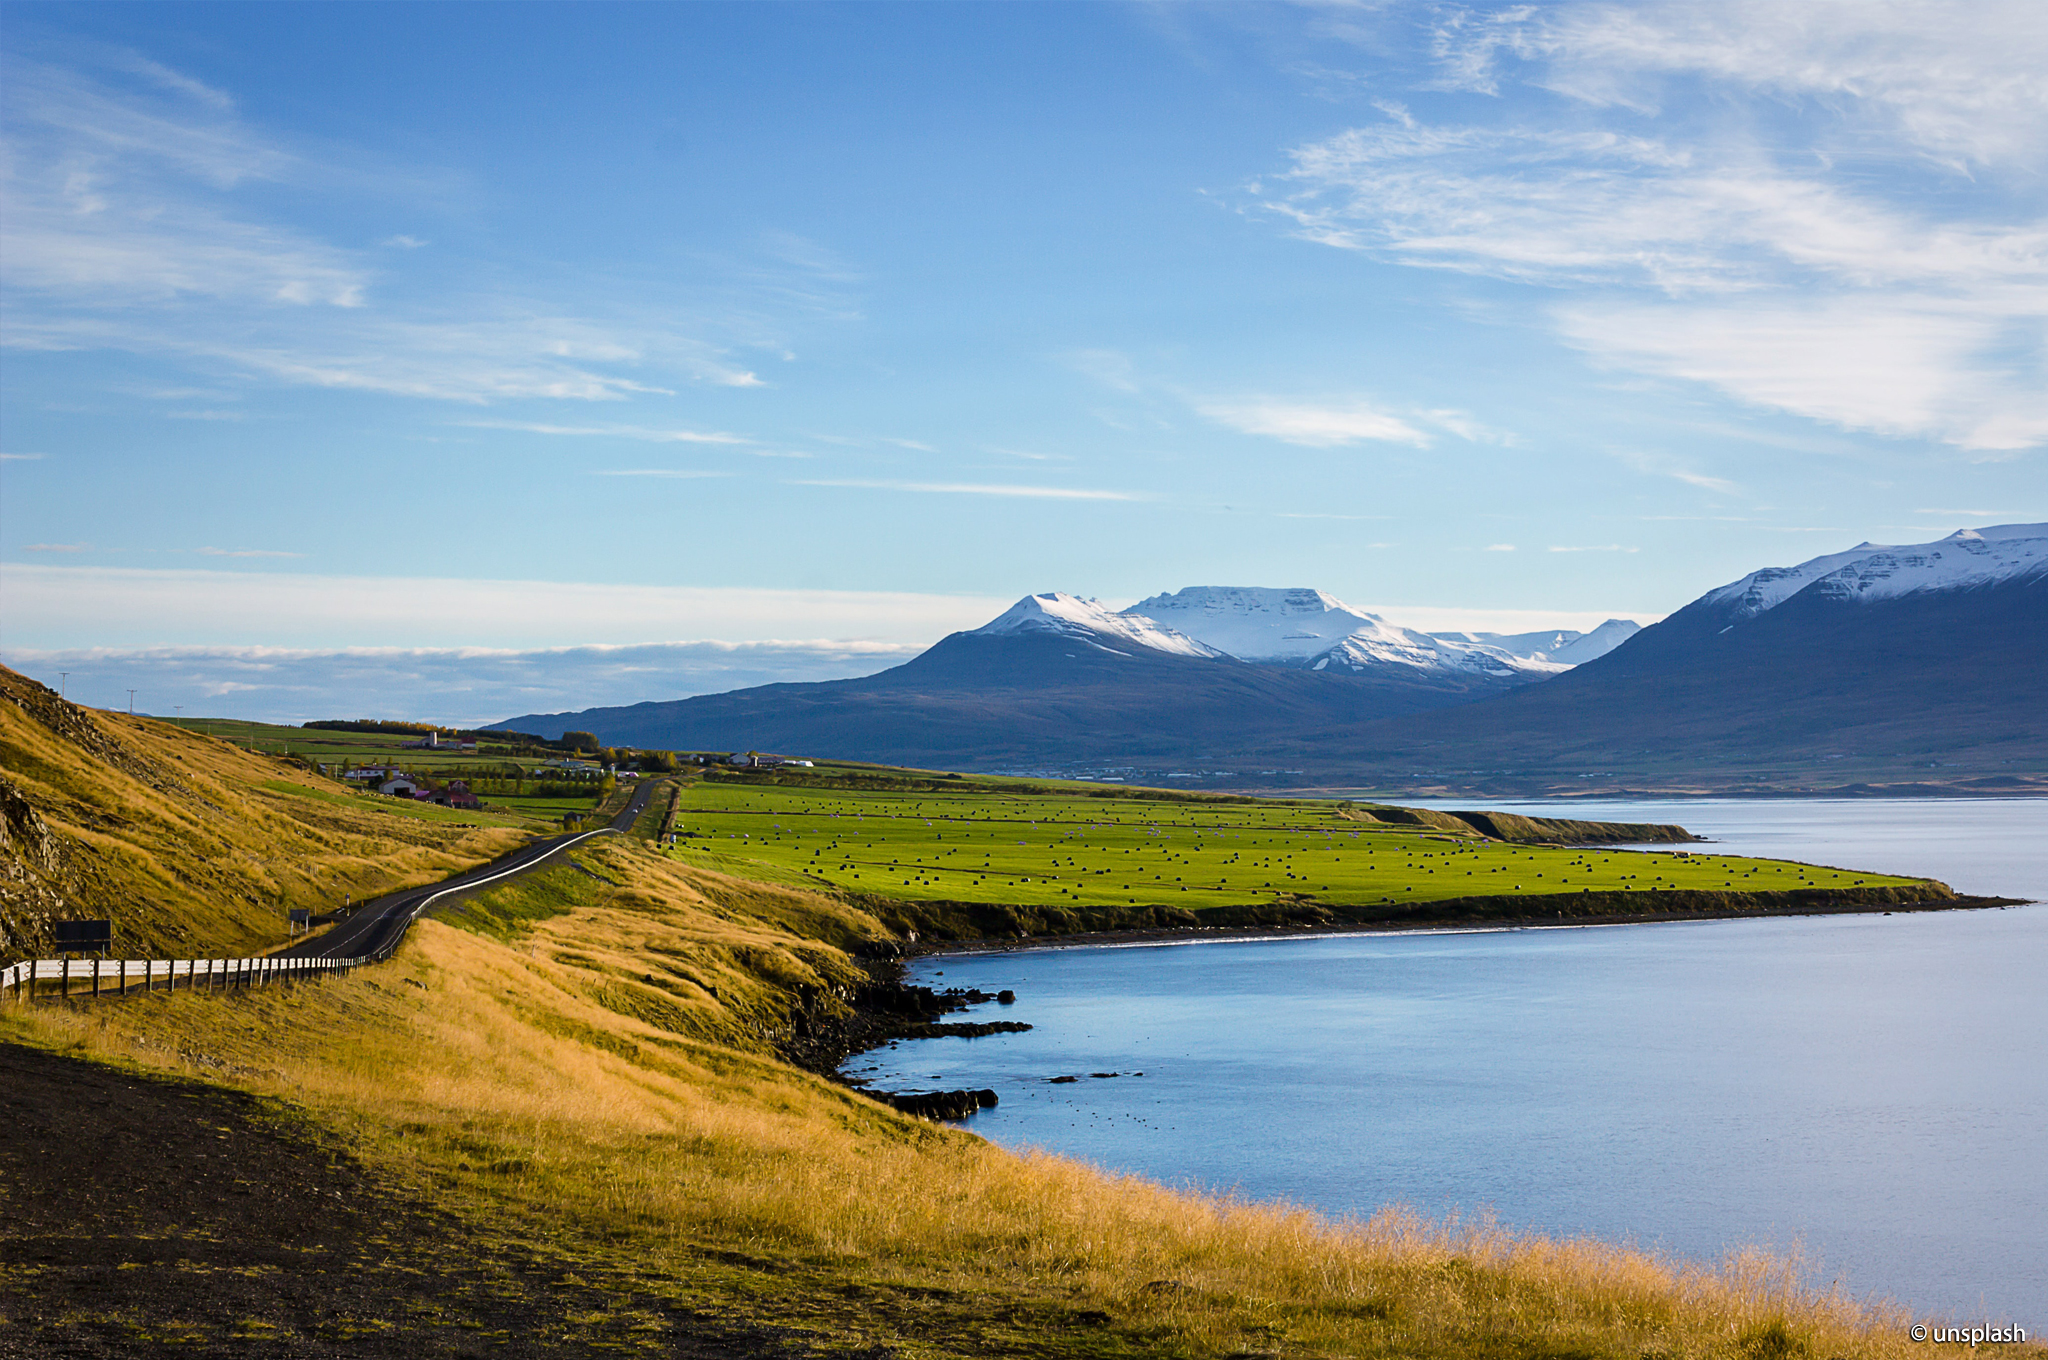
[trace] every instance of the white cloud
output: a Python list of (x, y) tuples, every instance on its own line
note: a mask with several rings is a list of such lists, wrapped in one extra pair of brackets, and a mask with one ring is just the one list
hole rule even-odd
[(2015, 320), (2007, 309), (2028, 299), (2017, 293), (1984, 308), (1948, 299), (1878, 296), (1732, 306), (1602, 305), (1559, 308), (1556, 316), (1565, 338), (1600, 358), (1646, 372), (1709, 383), (1744, 400), (1843, 426), (1890, 436), (1934, 435), (1967, 450), (2014, 451), (2048, 441), (2048, 370), (2004, 354)]
[(1511, 552), (1516, 551), (1516, 545), (1509, 543), (1497, 543), (1488, 546), (1485, 550), (1491, 552)]
[(622, 469), (596, 471), (592, 475), (612, 477), (637, 477), (679, 479), (696, 479), (729, 477), (735, 475), (730, 471), (697, 469)]
[(7, 650), (0, 658), (19, 671), (54, 685), (63, 670), (70, 698), (88, 704), (125, 708), (128, 686), (136, 688), (138, 709), (162, 715), (217, 716), (293, 724), (317, 719), (375, 717), (478, 726), (520, 715), (674, 699), (769, 683), (829, 680), (869, 674), (909, 659), (923, 649), (923, 643), (781, 641), (703, 641), (619, 647), (575, 647), (550, 649), (193, 647)]
[(1393, 442), (1425, 447), (1430, 442), (1426, 435), (1399, 416), (1357, 401), (1326, 405), (1301, 403), (1272, 399), (1198, 402), (1196, 410), (1208, 419), (1246, 433), (1264, 436), (1307, 447), (1335, 447), (1366, 441)]
[(1086, 349), (1071, 352), (1064, 357), (1069, 367), (1103, 385), (1119, 392), (1137, 394), (1141, 389), (1135, 375), (1135, 367), (1128, 356), (1118, 351), (1099, 349)]
[(534, 648), (593, 643), (638, 644), (710, 638), (741, 642), (805, 639), (927, 644), (951, 631), (979, 626), (1011, 604), (1011, 598), (880, 592), (331, 575), (248, 571), (176, 570), (0, 563), (0, 643), (11, 649), (95, 646), (139, 647), (254, 643), (319, 648), (362, 646)]
[(785, 485), (878, 489), (933, 494), (959, 494), (1014, 498), (1097, 501), (1133, 501), (1147, 498), (1136, 493), (1106, 490), (1019, 485), (963, 483), (941, 483), (856, 479), (790, 479)]
[(0, 453), (0, 462), (25, 461), (37, 461), (42, 460), (47, 456), (41, 452), (15, 453)]
[(1665, 454), (1634, 450), (1621, 450), (1616, 456), (1627, 465), (1641, 472), (1669, 477), (1682, 483), (1725, 495), (1739, 494), (1741, 488), (1729, 480), (1693, 471)]
[(91, 550), (92, 544), (81, 542), (72, 544), (38, 543), (25, 545), (23, 551), (47, 553), (75, 553)]
[(750, 443), (745, 437), (722, 432), (620, 425), (583, 425), (579, 426), (506, 420), (470, 420), (452, 423), (468, 428), (505, 430), (559, 436), (608, 437), (659, 443), (693, 443), (725, 445)]
[(194, 550), (200, 555), (231, 558), (303, 558), (305, 554), (291, 551), (244, 548), (229, 549), (207, 546)]
[(1492, 609), (1373, 603), (1356, 606), (1396, 625), (1426, 632), (1475, 632), (1518, 633), (1557, 629), (1590, 631), (1609, 618), (1629, 618), (1647, 626), (1664, 616), (1630, 609), (1583, 610), (1534, 610)]
[(430, 242), (409, 235), (399, 234), (384, 239), (380, 244), (390, 248), (413, 250), (425, 247)]
[[(1833, 0), (1735, 1), (1441, 11), (1434, 36), (1445, 89), (1518, 97), (1488, 101), (1482, 122), (1430, 124), (1387, 104), (1387, 120), (1295, 149), (1288, 174), (1267, 178), (1251, 197), (1307, 239), (1416, 267), (1454, 270), (1582, 294), (1557, 312), (1570, 341), (1611, 363), (1718, 387), (1743, 400), (1857, 430), (1931, 439), (1994, 454), (2048, 443), (2048, 217), (2040, 212), (2039, 175), (2048, 163), (2048, 27), (2035, 0), (1972, 6), (1965, 20), (1951, 4)], [(1548, 102), (1529, 85), (1567, 96)]]
[(1584, 4), (1514, 11), (1498, 29), (1461, 43), (1454, 35), (1441, 49), (1448, 60), (1490, 74), (1500, 53), (1546, 63), (1539, 79), (1548, 87), (1589, 104), (1658, 109), (1668, 104), (1663, 77), (1695, 77), (1784, 99), (1815, 101), (1842, 122), (1844, 140), (1879, 132), (1939, 159), (1982, 164), (2039, 158), (2048, 132), (2048, 29), (2034, 0), (1974, 0), (1965, 10), (1943, 0), (1714, 0), (1668, 0), (1647, 5)]
[[(0, 224), (11, 347), (49, 351), (109, 349), (174, 358), (258, 380), (476, 403), (520, 397), (594, 401), (670, 391), (679, 382), (750, 388), (764, 382), (706, 334), (724, 325), (758, 341), (767, 313), (751, 299), (723, 306), (730, 323), (671, 320), (688, 309), (632, 289), (610, 298), (584, 291), (573, 308), (487, 290), (465, 295), (461, 282), (399, 283), (388, 274), (388, 255), (336, 245), (275, 219), (293, 200), (314, 192), (426, 199), (424, 186), (406, 173), (351, 170), (290, 151), (239, 117), (224, 95), (139, 58), (120, 55), (92, 74), (16, 59), (5, 66), (7, 150), (0, 168), (8, 210)], [(416, 249), (421, 238), (394, 235), (385, 248)], [(762, 279), (755, 292), (779, 300), (774, 280)], [(143, 86), (110, 77), (109, 70), (143, 78)]]

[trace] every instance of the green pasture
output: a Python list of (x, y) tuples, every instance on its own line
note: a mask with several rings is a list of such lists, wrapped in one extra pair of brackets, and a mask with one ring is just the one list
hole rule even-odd
[(861, 790), (751, 786), (729, 781), (700, 781), (684, 787), (673, 854), (688, 863), (742, 876), (917, 900), (1020, 905), (1100, 906), (1165, 903), (1190, 908), (1266, 902), (1286, 893), (1336, 905), (1403, 903), (1482, 895), (1664, 890), (1760, 891), (1911, 884), (1914, 880), (1788, 862), (1715, 855), (1509, 845), (1482, 837), (1354, 821), (1333, 805), (1255, 801), (1218, 804), (1059, 794)]
[(508, 813), (495, 807), (485, 810), (457, 809), (404, 798), (389, 797), (340, 789), (318, 790), (285, 781), (264, 781), (260, 786), (272, 792), (383, 814), (430, 822), (461, 825), (523, 827), (532, 815), (520, 809)]
[(483, 799), (488, 809), (507, 809), (528, 817), (558, 822), (565, 815), (590, 816), (598, 805), (598, 788), (594, 783), (589, 797), (537, 797), (494, 795)]
[(419, 740), (416, 734), (334, 731), (211, 718), (163, 719), (187, 730), (204, 733), (265, 754), (294, 756), (320, 764), (348, 766), (367, 765), (397, 765), (421, 774), (443, 775), (470, 772), (480, 775), (508, 776), (539, 758), (537, 754), (518, 755), (519, 748), (480, 741), (478, 751), (462, 752), (451, 749), (406, 748), (405, 742)]

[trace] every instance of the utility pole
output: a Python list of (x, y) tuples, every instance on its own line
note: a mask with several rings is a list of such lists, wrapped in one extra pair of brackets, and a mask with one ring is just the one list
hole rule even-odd
[(133, 703), (134, 705), (134, 696), (137, 691), (133, 687), (126, 690), (130, 697), (129, 714), (132, 716), (134, 712)]
[(65, 698), (68, 685), (68, 672), (60, 672), (60, 699)]

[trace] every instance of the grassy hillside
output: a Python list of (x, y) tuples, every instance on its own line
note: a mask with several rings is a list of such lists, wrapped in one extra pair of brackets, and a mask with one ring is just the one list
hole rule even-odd
[(358, 899), (441, 877), (499, 855), (528, 837), (527, 821), (360, 797), (295, 765), (153, 720), (80, 708), (31, 680), (0, 667), (0, 806), (5, 818), (0, 845), (0, 958), (48, 952), (51, 919), (112, 917), (118, 952), (132, 956), (250, 954), (284, 943), (290, 906), (326, 911), (350, 894)]
[[(394, 963), (330, 982), (247, 996), (155, 995), (113, 1005), (7, 1010), (0, 1035), (143, 1068), (192, 1074), (291, 1102), (373, 1164), (451, 1212), (442, 1253), (451, 1266), (480, 1243), (526, 1242), (569, 1278), (612, 1293), (616, 1313), (773, 1324), (812, 1354), (1078, 1356), (1324, 1355), (1738, 1360), (1918, 1356), (1894, 1311), (1800, 1290), (1787, 1263), (1754, 1256), (1689, 1267), (1596, 1243), (1512, 1236), (1479, 1223), (1431, 1223), (1394, 1209), (1362, 1222), (1170, 1190), (1049, 1156), (1008, 1154), (966, 1133), (915, 1121), (777, 1060), (773, 1043), (805, 1012), (830, 1013), (860, 976), (840, 947), (878, 930), (874, 919), (832, 897), (696, 871), (625, 840), (598, 843), (581, 862), (491, 896), (450, 922), (425, 921)], [(667, 1353), (661, 1333), (647, 1330), (643, 1348)], [(179, 1245), (203, 1269), (203, 1245)]]

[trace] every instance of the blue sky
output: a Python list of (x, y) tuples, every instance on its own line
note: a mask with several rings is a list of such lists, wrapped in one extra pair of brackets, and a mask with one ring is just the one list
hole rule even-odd
[(1746, 571), (1872, 540), (1915, 543), (1970, 525), (2048, 518), (2048, 11), (2038, 4), (1683, 3), (1678, 5), (9, 5), (5, 49), (4, 374), (0, 374), (0, 656), (90, 702), (292, 719), (375, 712), (461, 721), (879, 668), (1038, 589), (1124, 601), (1192, 584), (1313, 585), (1411, 626), (1519, 628), (1655, 617)]

